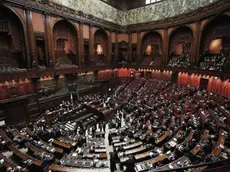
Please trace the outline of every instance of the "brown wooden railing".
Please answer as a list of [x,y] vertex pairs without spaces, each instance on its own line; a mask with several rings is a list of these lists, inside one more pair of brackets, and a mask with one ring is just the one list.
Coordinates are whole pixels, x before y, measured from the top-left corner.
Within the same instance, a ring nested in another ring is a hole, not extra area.
[[93,71],[97,71],[102,70],[119,68],[123,67],[126,68],[130,68],[146,70],[156,70],[165,71],[180,72],[184,72],[190,74],[198,74],[212,76],[219,77],[222,79],[230,79],[230,73],[223,71],[225,72],[214,71],[204,70],[197,68],[180,68],[176,67],[160,66],[152,66],[146,65],[148,66],[140,65],[131,65],[127,64],[125,65],[117,65],[97,66],[89,66],[76,68],[66,69],[60,69],[56,70],[53,68],[47,68],[46,70],[40,71],[36,69],[27,69],[26,72],[20,72],[4,73],[0,73],[0,82],[11,81],[13,80],[26,79],[38,78],[46,76],[50,76],[63,75],[77,73]]

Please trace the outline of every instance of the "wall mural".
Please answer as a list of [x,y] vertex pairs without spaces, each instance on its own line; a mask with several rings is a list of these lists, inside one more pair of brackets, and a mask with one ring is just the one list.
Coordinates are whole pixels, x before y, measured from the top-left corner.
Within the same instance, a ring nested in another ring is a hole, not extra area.
[[99,18],[122,25],[127,25],[140,23],[151,22],[149,21],[159,20],[189,12],[190,12],[199,8],[207,5],[214,2],[219,0],[166,0],[159,3],[154,4],[134,9],[126,11],[121,11],[99,0],[51,0],[57,3],[67,6],[76,10],[82,11],[87,14],[91,14]]

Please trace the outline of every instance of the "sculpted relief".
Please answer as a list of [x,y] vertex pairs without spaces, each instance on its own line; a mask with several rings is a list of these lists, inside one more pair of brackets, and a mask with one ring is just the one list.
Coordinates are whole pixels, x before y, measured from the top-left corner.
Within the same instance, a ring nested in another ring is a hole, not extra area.
[[55,2],[74,9],[80,11],[82,11],[87,14],[91,14],[96,17],[115,23],[121,25],[129,25],[133,24],[149,22],[151,21],[164,19],[168,17],[172,17],[184,13],[190,12],[199,8],[210,4],[219,0],[168,0],[158,3],[142,7],[126,11],[121,11],[99,0],[52,0]]

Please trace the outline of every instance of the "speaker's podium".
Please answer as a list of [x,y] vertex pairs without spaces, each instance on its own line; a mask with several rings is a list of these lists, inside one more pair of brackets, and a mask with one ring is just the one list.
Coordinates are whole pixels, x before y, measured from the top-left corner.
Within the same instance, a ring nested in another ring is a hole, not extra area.
[[19,124],[28,123],[29,121],[28,113],[27,102],[27,96],[23,97],[18,97],[10,99],[3,101],[1,101],[1,106],[3,109],[4,110],[5,122],[8,125],[15,125]]

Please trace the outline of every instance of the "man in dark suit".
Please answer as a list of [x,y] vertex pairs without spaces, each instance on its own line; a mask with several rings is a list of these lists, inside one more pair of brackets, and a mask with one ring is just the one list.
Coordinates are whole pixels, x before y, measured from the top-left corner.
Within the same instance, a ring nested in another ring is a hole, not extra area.
[[135,164],[134,158],[133,155],[130,159],[125,162],[125,166],[126,166],[125,172],[135,172],[135,168],[134,170]]
[[110,168],[111,172],[114,172],[116,169],[116,164],[114,154],[113,152],[110,152]]
[[209,139],[205,145],[204,145],[203,149],[205,153],[206,154],[210,154],[212,151],[213,144],[212,143],[210,139]]
[[189,140],[187,143],[186,149],[187,148],[191,151],[195,146],[196,145],[195,140],[196,139],[191,139],[193,140]]

